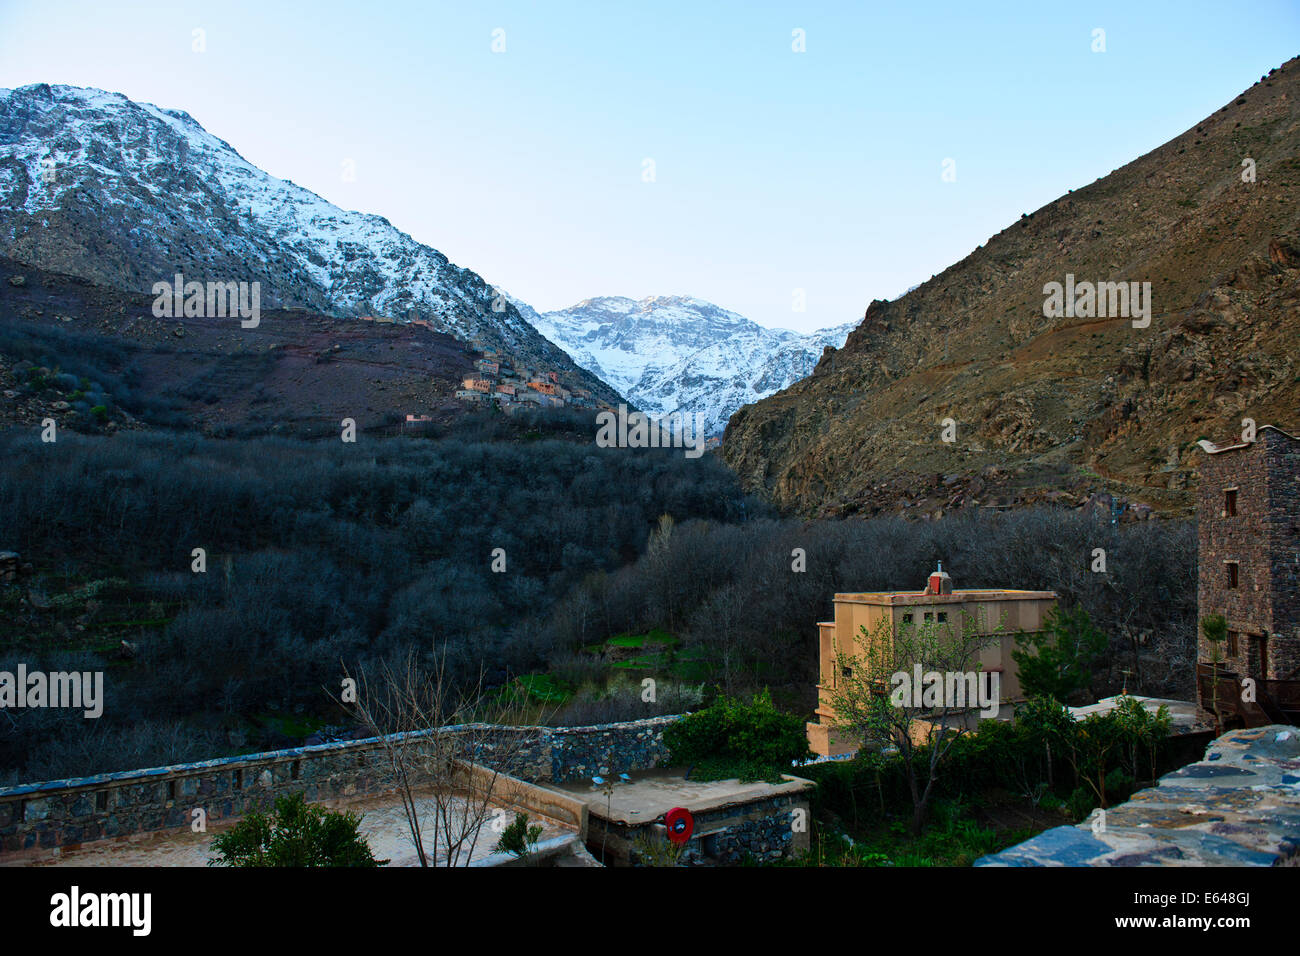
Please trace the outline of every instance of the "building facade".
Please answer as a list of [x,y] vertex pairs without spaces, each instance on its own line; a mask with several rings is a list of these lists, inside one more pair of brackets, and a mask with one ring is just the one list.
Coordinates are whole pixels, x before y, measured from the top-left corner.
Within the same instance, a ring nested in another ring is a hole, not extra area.
[[834,620],[819,623],[819,672],[817,720],[806,725],[812,752],[826,756],[851,753],[856,745],[835,730],[835,714],[829,698],[840,680],[837,652],[860,657],[867,653],[865,641],[882,633],[897,635],[902,628],[932,623],[939,627],[960,628],[969,619],[978,633],[992,638],[979,654],[979,670],[1000,674],[1000,703],[1009,704],[1008,717],[1023,698],[1012,653],[1017,632],[1033,633],[1042,630],[1044,617],[1057,601],[1055,592],[1006,589],[953,590],[950,577],[940,568],[928,578],[924,590],[862,593],[837,593],[834,597]]
[[1223,687],[1211,706],[1203,671],[1214,664],[1238,679],[1250,678],[1258,682],[1283,682],[1276,687],[1260,687],[1290,697],[1285,683],[1300,680],[1300,440],[1267,424],[1258,429],[1255,440],[1223,445],[1201,442],[1205,455],[1201,464],[1198,509],[1198,620],[1220,614],[1226,619],[1227,637],[1215,647],[1198,626],[1198,686],[1203,707],[1223,712]]

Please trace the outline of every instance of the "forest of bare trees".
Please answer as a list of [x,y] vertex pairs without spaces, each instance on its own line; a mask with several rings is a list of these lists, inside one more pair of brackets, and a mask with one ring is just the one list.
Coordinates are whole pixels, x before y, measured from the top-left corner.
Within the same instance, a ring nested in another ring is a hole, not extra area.
[[[938,521],[782,519],[741,492],[737,479],[711,455],[692,461],[671,450],[600,449],[560,418],[555,426],[477,436],[467,431],[432,439],[364,439],[356,444],[269,438],[236,441],[147,431],[99,437],[67,433],[48,446],[31,433],[0,433],[0,550],[18,551],[36,575],[0,588],[0,669],[105,670],[106,702],[98,721],[56,709],[8,711],[0,719],[0,782],[47,779],[189,760],[296,742],[266,730],[266,714],[347,720],[328,697],[344,671],[360,674],[435,651],[449,685],[501,686],[512,675],[546,671],[599,682],[603,667],[589,649],[614,635],[666,630],[707,664],[710,685],[730,694],[770,686],[779,705],[798,713],[811,710],[816,679],[816,621],[828,619],[835,592],[918,588],[939,560],[959,587],[1047,588],[1084,607],[1109,638],[1109,651],[1093,675],[1097,695],[1128,689],[1164,696],[1189,694],[1195,611],[1196,533],[1190,522],[1147,521],[1122,526],[1068,509],[955,514]],[[644,715],[639,700],[587,698],[565,721]],[[1092,571],[1097,548],[1106,552],[1106,573]],[[193,571],[195,548],[204,549],[206,571]],[[497,548],[505,569],[492,570]]]

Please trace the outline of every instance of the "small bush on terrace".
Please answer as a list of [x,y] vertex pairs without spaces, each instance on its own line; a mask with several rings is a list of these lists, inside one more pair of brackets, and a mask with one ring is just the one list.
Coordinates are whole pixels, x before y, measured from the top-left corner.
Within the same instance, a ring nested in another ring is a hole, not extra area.
[[694,778],[702,780],[737,777],[743,780],[772,779],[789,770],[791,762],[810,757],[803,720],[799,716],[776,710],[768,691],[764,690],[748,701],[740,698],[720,697],[709,707],[691,714],[664,730],[664,741],[670,752],[673,763],[692,765]]
[[300,793],[290,796],[277,798],[273,814],[250,813],[230,830],[213,838],[212,849],[217,855],[208,865],[246,867],[375,867],[387,864],[389,860],[375,860],[364,837],[357,832],[362,817],[349,811],[331,811],[319,806],[307,804]]

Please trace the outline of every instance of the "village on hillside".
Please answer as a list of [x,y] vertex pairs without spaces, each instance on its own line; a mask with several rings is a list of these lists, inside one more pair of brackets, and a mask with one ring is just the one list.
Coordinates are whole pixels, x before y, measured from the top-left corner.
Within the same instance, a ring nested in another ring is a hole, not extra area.
[[562,381],[558,372],[518,365],[509,357],[495,351],[489,351],[475,362],[476,374],[463,378],[460,389],[454,392],[456,399],[472,403],[493,404],[507,412],[523,407],[560,408],[567,406],[582,408],[610,408],[607,402],[593,398],[589,390],[568,385]]

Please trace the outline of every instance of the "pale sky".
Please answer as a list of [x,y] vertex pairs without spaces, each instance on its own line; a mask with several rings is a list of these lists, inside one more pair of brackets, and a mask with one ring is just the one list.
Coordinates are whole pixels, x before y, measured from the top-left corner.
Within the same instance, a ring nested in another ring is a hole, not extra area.
[[[684,294],[706,299],[765,324],[807,331],[858,319],[872,298],[892,298],[958,260],[1019,216],[1094,180],[1186,130],[1300,49],[1300,2],[942,3],[675,2],[623,3],[504,2],[420,3],[307,2],[135,3],[0,0],[0,87],[45,82],[97,87],[188,113],[257,165],[343,207],[376,213],[543,312],[598,295]],[[942,180],[944,160],[954,160],[955,182]],[[1104,30],[1105,52],[1093,52],[1097,29]],[[806,311],[795,311],[795,289],[804,290]],[[194,30],[202,30],[206,49],[196,53]],[[342,177],[348,160],[355,164],[355,182]]]

